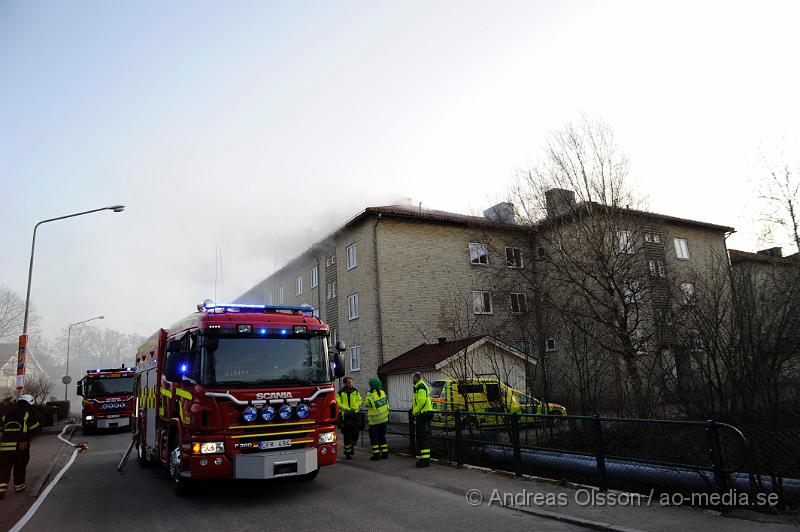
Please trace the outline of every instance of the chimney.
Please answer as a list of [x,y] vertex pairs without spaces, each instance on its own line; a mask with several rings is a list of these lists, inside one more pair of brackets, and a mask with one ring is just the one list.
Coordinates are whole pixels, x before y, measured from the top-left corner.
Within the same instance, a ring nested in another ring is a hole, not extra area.
[[489,220],[500,223],[515,224],[516,220],[513,204],[508,202],[501,202],[487,209],[483,213],[484,217]]
[[570,190],[553,188],[555,189],[550,189],[545,192],[546,206],[547,216],[551,218],[564,214],[570,211],[575,204],[575,193]]
[[757,251],[757,255],[763,255],[768,256],[774,258],[782,258],[782,247],[773,247],[766,249]]
[[437,339],[439,344],[443,344],[446,343],[447,339],[446,337],[440,337],[438,338]]

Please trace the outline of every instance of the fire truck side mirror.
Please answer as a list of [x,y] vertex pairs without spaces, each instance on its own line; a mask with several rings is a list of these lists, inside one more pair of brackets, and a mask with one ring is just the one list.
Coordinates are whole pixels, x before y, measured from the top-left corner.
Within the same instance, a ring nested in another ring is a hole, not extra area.
[[346,349],[346,345],[344,341],[340,340],[336,342],[336,350],[339,352],[344,352]]
[[76,394],[79,396],[83,396],[83,389],[82,384],[78,383],[76,387]]
[[335,353],[333,358],[334,360],[333,364],[334,376],[336,378],[341,378],[345,376],[345,367],[342,359],[342,355],[339,352]]

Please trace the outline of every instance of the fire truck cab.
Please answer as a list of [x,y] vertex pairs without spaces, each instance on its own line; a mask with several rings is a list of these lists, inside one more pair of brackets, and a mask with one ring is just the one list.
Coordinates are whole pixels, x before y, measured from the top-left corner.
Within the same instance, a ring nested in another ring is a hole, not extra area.
[[133,367],[123,367],[119,368],[101,369],[90,369],[77,385],[77,395],[82,396],[82,429],[85,435],[91,433],[98,429],[111,429],[127,427],[131,424],[131,418],[133,411],[133,390],[135,373]]
[[195,312],[167,329],[160,329],[140,347],[136,356],[136,396],[133,435],[139,463],[143,467],[159,464],[168,468],[176,493],[184,494],[195,479],[264,479],[297,476],[312,480],[321,466],[335,464],[337,454],[336,425],[338,410],[335,397],[334,379],[344,374],[339,352],[345,349],[340,341],[333,353],[328,352],[329,328],[314,313],[312,307],[284,307],[260,305],[219,304],[207,299]]

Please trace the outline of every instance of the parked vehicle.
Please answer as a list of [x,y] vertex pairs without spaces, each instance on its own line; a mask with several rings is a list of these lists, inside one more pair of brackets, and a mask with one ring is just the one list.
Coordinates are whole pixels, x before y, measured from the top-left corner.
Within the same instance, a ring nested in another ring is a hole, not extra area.
[[454,428],[454,419],[452,415],[437,414],[436,411],[463,411],[462,428],[471,432],[478,429],[502,426],[508,419],[491,413],[520,413],[519,422],[527,424],[539,422],[540,418],[523,414],[533,414],[566,415],[566,408],[561,405],[549,402],[546,407],[542,402],[491,377],[474,377],[476,378],[458,380],[450,378],[432,382],[432,403],[434,410],[433,425],[450,429]]
[[339,341],[334,355],[328,352],[329,327],[315,316],[312,308],[257,305],[219,304],[207,299],[196,312],[167,329],[160,329],[141,346],[136,355],[136,420],[133,435],[139,463],[143,468],[156,463],[168,468],[176,493],[184,494],[196,479],[266,479],[284,477],[315,478],[321,466],[335,464],[337,453],[336,421],[338,414],[333,380],[345,374],[339,353],[346,347]]
[[119,368],[87,370],[86,376],[77,383],[77,395],[83,396],[81,417],[83,434],[89,434],[99,429],[112,429],[130,426],[134,404],[134,367],[124,367]]

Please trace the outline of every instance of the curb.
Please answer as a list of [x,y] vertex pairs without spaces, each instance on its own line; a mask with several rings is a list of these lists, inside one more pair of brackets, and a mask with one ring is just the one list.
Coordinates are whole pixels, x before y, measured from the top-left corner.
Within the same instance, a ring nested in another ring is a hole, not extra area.
[[[53,476],[54,471],[65,455],[64,450],[68,448],[62,445],[54,456],[49,465],[45,474],[37,481],[32,490],[36,498],[40,495],[45,486],[46,486]],[[67,439],[71,439],[79,426],[75,425],[64,435]],[[53,431],[53,433],[58,434],[58,432]]]

